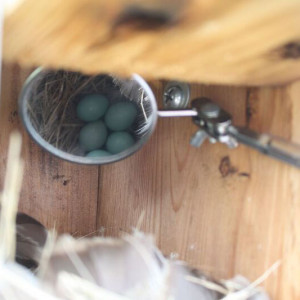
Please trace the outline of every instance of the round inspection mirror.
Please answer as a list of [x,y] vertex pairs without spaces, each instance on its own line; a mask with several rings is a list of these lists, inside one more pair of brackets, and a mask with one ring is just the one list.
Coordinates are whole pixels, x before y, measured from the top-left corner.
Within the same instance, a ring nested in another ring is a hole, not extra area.
[[133,75],[131,79],[124,79],[108,75],[87,76],[79,73],[60,70],[56,71],[37,68],[29,77],[23,87],[19,100],[19,109],[22,120],[26,129],[35,142],[52,154],[67,161],[83,164],[105,164],[115,162],[130,156],[141,148],[149,139],[155,127],[157,119],[157,107],[156,100],[150,87],[139,75]]

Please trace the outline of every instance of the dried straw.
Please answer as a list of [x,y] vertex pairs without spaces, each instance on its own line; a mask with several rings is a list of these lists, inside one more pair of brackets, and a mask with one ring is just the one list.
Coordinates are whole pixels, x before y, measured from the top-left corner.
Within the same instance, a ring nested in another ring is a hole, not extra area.
[[10,137],[9,144],[7,167],[3,191],[1,195],[1,205],[0,228],[0,262],[14,261],[16,246],[16,227],[15,225],[20,191],[23,177],[24,163],[20,156],[21,151],[22,138],[20,132],[13,132]]
[[48,71],[42,79],[38,81],[32,91],[31,97],[27,103],[28,112],[32,123],[35,129],[47,142],[64,151],[77,155],[83,155],[78,146],[78,135],[81,128],[84,124],[76,115],[76,107],[80,99],[86,94],[99,93],[109,96],[110,100],[118,91],[118,88],[114,85],[111,77],[103,75],[93,76],[89,76],[74,72],[60,70],[58,71]]

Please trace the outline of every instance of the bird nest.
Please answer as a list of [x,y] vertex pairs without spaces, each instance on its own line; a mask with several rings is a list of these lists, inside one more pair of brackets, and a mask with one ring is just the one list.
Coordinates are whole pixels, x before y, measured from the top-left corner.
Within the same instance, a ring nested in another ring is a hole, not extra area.
[[79,131],[85,123],[78,118],[76,112],[76,108],[78,103],[82,97],[88,94],[98,93],[106,96],[112,101],[119,99],[121,95],[119,87],[114,84],[113,77],[106,75],[89,76],[81,73],[61,70],[57,71],[47,71],[35,84],[31,92],[31,96],[27,102],[27,109],[30,120],[34,128],[43,139],[55,147],[68,153],[81,156],[84,155],[84,151],[79,147],[78,142]]

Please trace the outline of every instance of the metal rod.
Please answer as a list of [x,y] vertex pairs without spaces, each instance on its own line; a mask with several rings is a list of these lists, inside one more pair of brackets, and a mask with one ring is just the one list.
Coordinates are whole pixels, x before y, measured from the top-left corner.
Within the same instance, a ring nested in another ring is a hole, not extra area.
[[196,110],[191,109],[188,109],[184,110],[159,110],[158,112],[158,116],[161,117],[190,117],[197,116],[198,114]]
[[246,128],[235,127],[231,126],[229,129],[229,134],[233,137],[239,142],[246,145],[256,149],[262,153],[288,163],[299,168],[300,168],[300,145],[295,144],[280,138],[266,134],[260,134],[250,130]]

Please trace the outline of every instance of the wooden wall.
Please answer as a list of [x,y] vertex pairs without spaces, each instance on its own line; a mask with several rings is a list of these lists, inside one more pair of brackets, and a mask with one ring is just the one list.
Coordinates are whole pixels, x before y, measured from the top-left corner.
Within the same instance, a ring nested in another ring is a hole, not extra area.
[[[123,161],[102,167],[74,165],[60,160],[45,152],[32,142],[22,128],[17,111],[17,97],[29,70],[22,70],[16,65],[5,64],[3,70],[0,121],[0,188],[2,187],[5,168],[8,136],[12,129],[19,128],[23,133],[24,139],[23,154],[26,165],[20,205],[20,210],[33,216],[50,228],[55,226],[59,233],[68,232],[77,236],[95,233],[117,236],[137,225],[140,215],[145,213],[140,229],[155,235],[158,245],[166,255],[175,254],[192,265],[218,278],[227,278],[240,273],[253,281],[276,261],[281,260],[281,267],[263,283],[273,299],[300,299],[300,293],[300,170],[271,159],[243,146],[231,151],[223,145],[212,145],[206,142],[199,150],[189,146],[189,138],[196,128],[189,119],[160,119],[156,131],[148,144],[138,153]],[[246,125],[255,130],[272,133],[300,143],[300,81],[284,87],[270,88],[253,88],[192,85],[192,96],[210,96],[232,113],[237,125]],[[160,101],[163,84],[155,81],[152,86]]]
[[[282,84],[300,78],[300,0],[243,0],[142,0],[39,0],[5,1],[18,4],[5,13],[4,27],[3,56],[6,61],[21,63],[25,66],[40,65],[49,67],[79,70],[89,73],[98,73],[103,72],[129,75],[137,73],[148,79],[178,79],[203,83],[251,85]],[[132,6],[139,8],[143,15],[133,13]],[[156,18],[162,14],[166,18]]]

